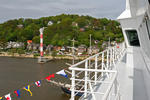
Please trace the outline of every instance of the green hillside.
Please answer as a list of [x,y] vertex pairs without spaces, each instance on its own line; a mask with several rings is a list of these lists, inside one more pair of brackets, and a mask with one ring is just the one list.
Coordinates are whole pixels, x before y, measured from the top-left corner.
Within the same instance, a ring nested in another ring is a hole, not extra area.
[[[22,18],[18,19],[10,20],[4,23],[0,24],[0,41],[6,41],[4,42],[12,41],[25,42],[25,44],[27,40],[33,40],[33,42],[38,43],[39,43],[40,38],[39,35],[39,29],[43,27],[47,27],[44,31],[44,44],[48,45],[49,44],[61,46],[64,45],[71,45],[69,39],[75,38],[78,42],[76,42],[76,45],[85,44],[88,46],[89,44],[89,36],[91,33],[92,37],[93,43],[95,39],[100,41],[99,44],[100,44],[104,41],[108,41],[110,36],[111,41],[112,40],[121,41],[123,40],[122,32],[120,26],[120,25],[117,21],[104,18],[98,19],[89,16],[69,15],[62,14],[57,16],[44,17],[37,19],[24,19]],[[48,25],[48,22],[52,22],[53,23],[52,25]]]

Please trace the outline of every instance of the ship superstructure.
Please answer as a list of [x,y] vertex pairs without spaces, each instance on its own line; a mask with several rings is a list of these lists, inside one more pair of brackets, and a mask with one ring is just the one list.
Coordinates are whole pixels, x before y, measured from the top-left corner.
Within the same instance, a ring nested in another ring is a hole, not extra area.
[[[78,92],[82,92],[85,94],[79,99],[84,100],[150,100],[150,0],[126,0],[126,8],[124,12],[118,17],[118,20],[121,24],[122,29],[125,40],[125,43],[120,43],[120,44],[113,47],[109,47],[104,51],[88,58],[78,63],[71,66],[70,69],[72,71],[72,75],[71,100],[74,100],[77,93]],[[76,88],[76,86],[80,86],[80,88]],[[76,77],[79,76],[80,74],[80,77]]]

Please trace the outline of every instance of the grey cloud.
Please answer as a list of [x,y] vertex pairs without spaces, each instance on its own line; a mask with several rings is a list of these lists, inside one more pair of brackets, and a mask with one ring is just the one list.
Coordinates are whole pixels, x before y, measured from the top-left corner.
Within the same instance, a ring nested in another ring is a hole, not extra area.
[[113,19],[114,19],[124,10],[125,6],[125,0],[1,0],[0,3],[0,13],[1,11],[0,18],[0,22],[2,22],[9,19],[18,18],[22,17],[26,18],[30,17],[31,18],[38,18],[44,16],[52,16],[57,15],[62,13],[71,14],[89,15],[92,16],[99,18],[100,17],[107,17]]

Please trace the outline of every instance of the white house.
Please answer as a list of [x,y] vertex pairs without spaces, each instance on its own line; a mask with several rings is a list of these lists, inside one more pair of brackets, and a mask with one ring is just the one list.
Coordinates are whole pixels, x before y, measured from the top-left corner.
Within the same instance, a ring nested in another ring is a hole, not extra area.
[[51,21],[49,21],[47,25],[49,26],[53,25],[53,22]]

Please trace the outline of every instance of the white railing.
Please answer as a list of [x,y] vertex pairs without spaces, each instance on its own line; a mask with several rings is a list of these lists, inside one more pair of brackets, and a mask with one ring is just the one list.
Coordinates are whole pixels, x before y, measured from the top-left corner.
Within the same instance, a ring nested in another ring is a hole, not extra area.
[[76,96],[79,94],[83,93],[82,97],[80,99],[85,99],[91,100],[89,99],[96,100],[120,100],[119,87],[119,85],[117,81],[117,71],[115,66],[117,62],[121,59],[125,51],[125,45],[126,44],[122,43],[118,46],[110,47],[106,50],[88,58],[78,63],[73,65],[69,68],[72,72],[72,76],[71,79],[72,83],[71,88],[71,99],[69,100],[75,100],[75,96]]

